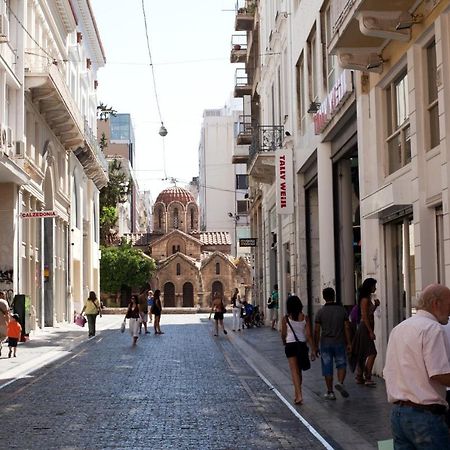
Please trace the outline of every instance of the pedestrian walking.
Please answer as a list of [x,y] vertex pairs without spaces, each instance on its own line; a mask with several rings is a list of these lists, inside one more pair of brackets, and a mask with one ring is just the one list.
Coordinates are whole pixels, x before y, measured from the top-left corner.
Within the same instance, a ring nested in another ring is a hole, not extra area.
[[144,326],[144,330],[145,334],[150,334],[147,328],[148,316],[148,295],[150,288],[150,286],[147,282],[142,288],[138,297],[140,318],[139,331],[140,335],[142,331],[142,326]]
[[152,312],[154,316],[154,329],[155,335],[160,335],[165,333],[161,331],[160,325],[160,321],[162,312],[162,304],[160,298],[161,291],[158,289],[156,290],[155,290],[153,299],[154,303],[152,308]]
[[355,374],[355,379],[358,384],[363,384],[369,387],[375,387],[376,383],[372,379],[372,372],[377,352],[375,345],[374,320],[374,313],[380,303],[378,299],[372,300],[376,289],[377,280],[373,278],[366,278],[358,290],[358,304],[361,316],[361,319],[352,342],[351,367]]
[[278,284],[275,284],[272,291],[271,295],[268,300],[268,308],[270,311],[270,316],[271,326],[272,330],[276,330],[276,325],[278,321],[279,299],[279,297]]
[[147,302],[147,306],[149,317],[149,322],[152,323],[152,315],[153,317],[152,311],[152,307],[154,304],[153,296],[154,294],[152,290],[150,290],[148,291]]
[[130,302],[124,320],[129,319],[129,331],[132,338],[132,345],[136,345],[138,339],[140,322],[140,317],[138,295],[132,294]]
[[391,332],[388,343],[384,372],[388,401],[393,404],[391,415],[391,424],[395,449],[416,449],[437,450],[450,449],[450,434],[445,422],[445,415],[447,407],[446,396],[446,387],[450,386],[450,353],[443,325],[448,323],[450,312],[450,289],[442,285],[433,284],[426,287],[421,294],[417,307],[417,313],[399,324]]
[[2,345],[3,342],[7,336],[7,326],[10,319],[9,314],[9,305],[6,299],[5,300],[5,295],[3,291],[0,291],[0,355],[1,357]]
[[85,314],[87,319],[88,325],[88,337],[90,338],[95,336],[96,332],[96,319],[98,315],[102,318],[101,311],[101,306],[99,300],[98,300],[94,291],[90,291],[88,298],[85,303],[81,312],[81,315]]
[[231,299],[232,307],[233,320],[232,325],[232,331],[236,331],[236,330],[240,332],[242,328],[242,321],[241,314],[242,304],[241,299],[238,288],[235,288]]
[[[310,368],[309,360],[314,361],[316,352],[314,343],[311,334],[310,326],[308,317],[303,312],[303,304],[298,296],[292,295],[287,300],[286,307],[287,315],[283,317],[281,327],[281,335],[283,343],[285,347],[285,354],[288,360],[295,392],[294,403],[299,405],[303,403],[302,386],[302,371]],[[309,343],[311,351],[309,355],[308,343]]]
[[325,379],[327,390],[324,397],[329,400],[335,400],[336,398],[333,388],[333,371],[334,373],[333,361],[336,366],[338,383],[335,386],[336,390],[345,398],[349,396],[348,392],[344,387],[344,382],[346,374],[347,360],[347,353],[351,353],[351,343],[350,328],[347,311],[341,304],[337,304],[335,292],[332,287],[324,288],[322,294],[326,304],[316,313],[314,337],[315,335],[315,347],[321,349],[317,353],[317,357],[320,353],[322,373]]
[[209,321],[213,312],[214,312],[215,328],[214,336],[218,336],[219,326],[222,328],[224,334],[227,335],[227,331],[225,330],[223,320],[226,310],[221,294],[218,292],[214,292],[213,297],[210,315],[209,316]]
[[8,323],[7,328],[8,343],[9,351],[8,357],[11,358],[12,354],[16,358],[16,352],[18,343],[22,332],[22,328],[19,322],[19,315],[16,313],[14,313]]

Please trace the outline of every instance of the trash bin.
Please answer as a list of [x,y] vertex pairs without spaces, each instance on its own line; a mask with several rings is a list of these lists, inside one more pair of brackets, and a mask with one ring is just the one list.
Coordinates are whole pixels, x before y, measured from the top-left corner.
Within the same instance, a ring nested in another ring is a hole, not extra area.
[[28,318],[29,318],[31,310],[31,301],[29,296],[24,294],[16,294],[13,301],[12,305],[13,311],[19,315],[19,322],[22,327],[22,331],[21,342],[27,341],[29,334],[28,326],[29,322]]

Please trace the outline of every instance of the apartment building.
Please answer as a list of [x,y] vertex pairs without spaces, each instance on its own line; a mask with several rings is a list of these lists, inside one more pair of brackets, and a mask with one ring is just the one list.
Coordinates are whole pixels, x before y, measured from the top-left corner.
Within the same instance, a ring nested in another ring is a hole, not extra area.
[[204,111],[199,150],[199,201],[201,218],[200,222],[201,230],[227,231],[232,240],[232,253],[234,257],[246,256],[250,254],[249,247],[239,246],[240,239],[249,238],[249,221],[248,214],[249,210],[248,189],[248,177],[245,163],[240,163],[236,159],[236,164],[232,164],[232,159],[235,147],[239,147],[236,141],[238,119],[242,112],[232,106],[219,109],[209,109]]
[[[344,0],[313,2],[295,0],[238,2],[235,27],[245,44],[231,47],[231,61],[242,65],[236,73],[235,96],[243,98],[244,114],[251,117],[242,125],[239,137],[245,134],[249,140],[247,163],[251,200],[250,215],[252,232],[263,241],[255,250],[255,285],[264,286],[257,299],[262,305],[274,282],[279,283],[282,299],[290,292],[299,293],[312,317],[321,303],[321,292],[324,287],[333,286],[344,306],[354,303],[356,288],[366,276],[377,278],[381,306],[376,323],[377,344],[380,356],[377,360],[378,370],[382,367],[388,335],[393,326],[413,313],[417,297],[427,283],[449,280],[448,159],[448,145],[449,53],[448,23],[450,8],[448,1],[386,1]],[[292,204],[283,183],[291,176],[293,185]]]
[[108,182],[107,163],[98,147],[95,134],[97,70],[104,65],[105,57],[93,14],[88,0],[78,0],[69,2],[27,1],[10,0],[0,5],[0,117],[1,127],[0,176],[0,220],[2,227],[0,242],[0,266],[3,273],[9,273],[9,278],[0,280],[0,288],[13,295],[20,294],[27,296],[26,309],[26,331],[64,321],[70,321],[75,310],[80,310],[89,290],[99,291],[98,191]]
[[127,113],[119,113],[114,115],[110,115],[107,120],[97,120],[97,133],[100,138],[104,137],[105,141],[107,145],[104,149],[104,153],[109,163],[116,161],[120,164],[121,170],[126,176],[129,181],[131,186],[128,200],[117,205],[118,214],[117,233],[117,237],[121,237],[125,234],[140,232],[139,199],[139,188],[135,174],[133,170],[135,165],[135,139],[133,126],[131,115]]

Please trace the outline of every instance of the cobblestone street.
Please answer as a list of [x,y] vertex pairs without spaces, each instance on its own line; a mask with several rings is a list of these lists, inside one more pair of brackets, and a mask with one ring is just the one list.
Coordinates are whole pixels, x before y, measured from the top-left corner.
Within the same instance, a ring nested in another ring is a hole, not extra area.
[[321,444],[244,360],[228,337],[213,338],[211,331],[212,322],[199,315],[163,316],[163,336],[142,335],[136,347],[132,348],[130,335],[118,332],[119,318],[111,325],[114,329],[101,331],[93,340],[85,341],[66,356],[4,387],[0,392],[0,448],[5,449],[106,449],[110,448],[131,449],[289,449],[300,448],[307,449],[324,448]]

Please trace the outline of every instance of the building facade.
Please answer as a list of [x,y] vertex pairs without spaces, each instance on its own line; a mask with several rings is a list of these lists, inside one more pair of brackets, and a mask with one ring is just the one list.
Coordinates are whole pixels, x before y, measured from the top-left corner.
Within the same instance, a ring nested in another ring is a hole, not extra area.
[[98,191],[108,182],[107,165],[96,141],[96,101],[95,94],[97,70],[104,65],[105,57],[89,1],[83,0],[69,2],[11,1],[1,3],[0,63],[1,109],[0,193],[2,233],[0,245],[0,267],[11,276],[0,280],[0,289],[8,291],[13,296],[17,294],[27,295],[26,332],[38,327],[51,326],[58,322],[71,320],[74,310],[79,310],[89,290],[99,290],[98,211]]
[[239,239],[250,237],[249,217],[248,184],[248,177],[245,162],[232,164],[231,159],[236,145],[237,124],[242,111],[227,107],[220,109],[204,110],[199,149],[199,203],[201,211],[200,229],[220,229],[228,232],[232,240],[232,255],[237,256],[249,256],[249,248],[239,246]]
[[115,235],[117,239],[126,234],[140,232],[140,218],[139,211],[140,199],[139,188],[136,177],[133,170],[135,163],[135,141],[133,125],[130,114],[119,113],[114,115],[110,115],[107,120],[98,119],[97,124],[97,133],[100,138],[104,139],[106,146],[103,150],[110,165],[115,161],[120,165],[122,174],[125,174],[130,184],[128,200],[117,205],[118,217],[117,229]]
[[[421,1],[371,2],[363,0],[344,0],[313,2],[290,0],[237,2],[235,29],[242,43],[231,46],[231,60],[239,65],[236,73],[235,96],[243,98],[244,114],[252,118],[242,123],[237,139],[248,136],[250,142],[247,157],[250,191],[250,219],[252,232],[261,242],[255,250],[255,298],[263,305],[273,284],[279,283],[282,300],[292,291],[300,295],[312,317],[321,304],[321,292],[324,287],[334,286],[342,303],[349,306],[354,303],[356,287],[369,275],[377,279],[381,307],[376,321],[377,369],[382,368],[389,331],[400,321],[414,313],[415,302],[423,287],[432,282],[445,283],[449,278],[448,229],[448,143],[449,51],[448,23],[450,7],[448,1]],[[286,180],[292,180],[293,192],[286,188]]]

